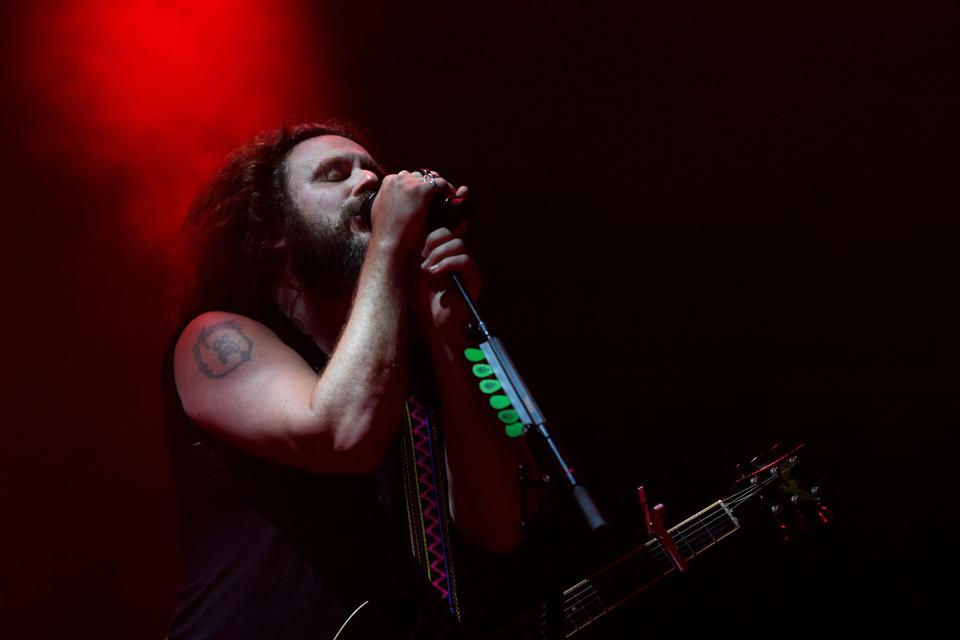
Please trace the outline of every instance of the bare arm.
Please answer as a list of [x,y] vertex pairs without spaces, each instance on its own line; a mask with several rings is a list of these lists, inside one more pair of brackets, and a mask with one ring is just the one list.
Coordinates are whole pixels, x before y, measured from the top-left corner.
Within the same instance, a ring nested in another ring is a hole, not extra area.
[[[463,351],[468,345],[465,337],[466,309],[450,281],[449,274],[457,272],[473,295],[479,291],[479,272],[458,235],[446,229],[438,229],[427,237],[419,282],[417,319],[430,347],[442,404],[450,492],[451,514],[459,530],[481,547],[491,551],[511,551],[521,543],[522,494],[518,486],[517,469],[519,463],[531,467],[531,458],[524,442],[508,438],[465,362]],[[528,515],[536,509],[536,495],[528,495]]]
[[377,466],[392,439],[399,421],[406,378],[408,296],[411,249],[420,239],[429,190],[419,178],[387,176],[373,213],[375,222],[351,311],[327,366],[319,377],[304,361],[265,326],[240,315],[210,312],[195,319],[180,336],[175,353],[175,373],[177,388],[187,414],[212,433],[263,458],[320,473],[349,474],[370,472]]
[[[437,346],[433,353],[443,409],[451,515],[459,530],[481,547],[491,551],[503,552],[514,550],[522,541],[521,521],[523,513],[521,490],[518,485],[518,464],[532,465],[524,441],[508,438],[471,374],[463,356],[464,345],[448,344]],[[536,496],[529,494],[527,498],[528,518],[536,508]]]

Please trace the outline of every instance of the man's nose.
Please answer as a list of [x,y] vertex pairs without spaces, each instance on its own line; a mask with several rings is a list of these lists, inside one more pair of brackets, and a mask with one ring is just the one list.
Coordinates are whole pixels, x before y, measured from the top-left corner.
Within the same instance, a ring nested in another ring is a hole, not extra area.
[[379,178],[375,172],[361,168],[360,172],[360,176],[356,181],[353,188],[353,195],[358,196],[376,189],[379,182]]

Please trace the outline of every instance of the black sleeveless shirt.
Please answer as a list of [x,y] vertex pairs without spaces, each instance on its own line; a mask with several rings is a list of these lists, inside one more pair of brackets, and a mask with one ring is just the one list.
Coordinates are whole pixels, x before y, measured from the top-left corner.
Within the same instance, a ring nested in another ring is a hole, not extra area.
[[[165,424],[177,501],[178,535],[182,561],[182,575],[168,632],[169,640],[241,639],[325,640],[332,638],[349,613],[374,593],[409,588],[416,580],[408,548],[397,442],[375,475],[355,477],[323,476],[266,461],[223,442],[192,422],[184,412],[173,380],[173,339],[163,365]],[[326,363],[326,356],[278,310],[266,318],[259,318],[319,372]]]

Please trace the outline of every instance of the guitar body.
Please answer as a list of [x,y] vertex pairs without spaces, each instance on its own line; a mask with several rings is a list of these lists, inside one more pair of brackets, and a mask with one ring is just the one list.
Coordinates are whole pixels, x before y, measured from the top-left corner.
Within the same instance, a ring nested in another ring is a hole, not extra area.
[[472,637],[436,599],[429,601],[412,593],[398,591],[375,596],[361,605],[348,617],[332,640],[465,640]]
[[333,640],[367,640],[372,639],[395,640],[417,640],[423,617],[423,610],[418,601],[412,595],[398,592],[380,595],[365,602],[352,613],[340,628]]

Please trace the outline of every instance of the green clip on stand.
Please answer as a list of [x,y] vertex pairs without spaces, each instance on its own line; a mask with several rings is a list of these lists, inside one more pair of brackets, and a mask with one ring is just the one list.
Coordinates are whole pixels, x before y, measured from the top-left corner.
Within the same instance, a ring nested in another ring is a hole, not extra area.
[[488,396],[490,406],[497,411],[497,416],[504,425],[505,432],[508,437],[514,438],[525,435],[525,425],[521,418],[521,413],[512,407],[516,406],[510,396],[506,395],[504,386],[497,378],[497,372],[495,367],[489,364],[485,364],[488,355],[481,349],[475,348],[467,348],[464,353],[469,362],[475,363],[472,368],[473,374],[480,379],[479,387],[482,392]]

